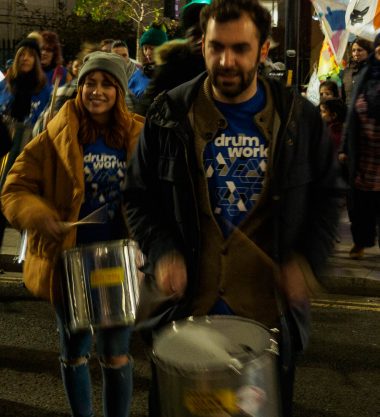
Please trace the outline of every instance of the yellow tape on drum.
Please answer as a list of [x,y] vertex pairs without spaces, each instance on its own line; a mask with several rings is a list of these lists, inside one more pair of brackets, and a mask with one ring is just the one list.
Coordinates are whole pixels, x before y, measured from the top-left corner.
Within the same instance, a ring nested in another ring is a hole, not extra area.
[[232,390],[224,389],[220,389],[218,390],[208,391],[190,390],[186,392],[184,400],[185,406],[194,416],[205,417],[211,417],[228,416],[233,415],[239,411],[236,405],[236,395]]
[[104,286],[110,286],[119,285],[123,283],[124,277],[124,269],[121,267],[113,267],[111,268],[104,268],[91,271],[90,280],[91,287],[94,288]]

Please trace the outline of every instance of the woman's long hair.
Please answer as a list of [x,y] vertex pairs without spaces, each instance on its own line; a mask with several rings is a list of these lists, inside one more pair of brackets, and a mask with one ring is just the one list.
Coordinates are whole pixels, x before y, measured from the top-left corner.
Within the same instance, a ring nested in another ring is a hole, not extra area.
[[23,46],[17,50],[12,66],[9,69],[6,76],[8,88],[13,94],[13,86],[17,81],[24,73],[20,71],[20,62],[21,56],[25,50],[31,53],[34,57],[34,64],[33,68],[30,73],[32,77],[32,79],[35,83],[33,91],[38,92],[42,90],[45,85],[47,81],[46,76],[42,68],[40,59],[37,53],[34,49]]
[[[131,120],[131,116],[127,108],[125,101],[125,94],[119,84],[113,76],[105,72],[99,70],[104,76],[116,89],[116,99],[114,107],[112,108],[110,120],[106,126],[97,124],[92,118],[90,113],[85,107],[82,99],[83,83],[78,86],[78,92],[75,101],[76,110],[77,110],[80,122],[78,137],[80,143],[85,144],[94,143],[99,136],[104,136],[107,146],[118,149],[127,148],[128,133],[129,131]],[[90,72],[85,78],[91,74]]]

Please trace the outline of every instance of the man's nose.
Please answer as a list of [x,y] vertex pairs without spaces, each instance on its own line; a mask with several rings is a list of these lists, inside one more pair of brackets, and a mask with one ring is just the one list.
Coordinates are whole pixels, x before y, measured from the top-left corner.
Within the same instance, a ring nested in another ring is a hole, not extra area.
[[235,59],[233,51],[232,51],[229,49],[225,49],[221,55],[220,65],[224,67],[230,67],[234,66],[234,63]]

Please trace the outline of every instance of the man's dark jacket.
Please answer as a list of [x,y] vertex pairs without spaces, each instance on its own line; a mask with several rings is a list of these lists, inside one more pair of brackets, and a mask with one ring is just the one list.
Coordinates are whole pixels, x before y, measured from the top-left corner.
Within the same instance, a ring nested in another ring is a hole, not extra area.
[[[189,282],[187,293],[190,299],[196,288],[196,280],[200,249],[200,238],[195,179],[198,174],[194,146],[193,133],[188,116],[192,104],[207,75],[202,74],[196,78],[158,97],[151,107],[136,151],[128,168],[126,197],[128,223],[133,235],[148,258],[147,272],[153,274],[154,266],[158,259],[170,251],[178,251],[184,255],[187,262]],[[285,262],[294,251],[306,258],[315,272],[322,267],[333,244],[338,216],[336,207],[335,170],[332,146],[325,133],[318,109],[305,99],[274,81],[269,81],[275,107],[281,119],[281,124],[276,142],[272,170],[266,174],[270,176],[270,195],[275,207],[273,234],[276,243],[270,256],[278,262]]]

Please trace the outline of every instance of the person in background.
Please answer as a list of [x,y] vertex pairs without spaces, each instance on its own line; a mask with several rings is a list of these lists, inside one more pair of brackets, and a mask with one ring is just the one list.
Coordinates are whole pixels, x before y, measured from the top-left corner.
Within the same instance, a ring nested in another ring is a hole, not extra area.
[[111,52],[115,53],[121,56],[125,61],[127,65],[127,69],[126,71],[128,81],[132,75],[137,69],[138,68],[136,64],[129,56],[129,52],[128,47],[126,43],[120,40],[115,40],[113,43],[111,48]]
[[[128,82],[132,76],[137,70],[140,66],[136,62],[129,57],[129,51],[126,43],[120,40],[115,40],[112,45],[111,52],[120,55],[125,61],[127,65],[127,70],[126,75]],[[135,107],[135,103],[136,101],[132,92],[128,88],[126,92],[126,102],[128,109],[132,112],[136,112]]]
[[[280,329],[279,377],[283,417],[291,416],[296,352],[305,348],[309,335],[309,304],[306,277],[310,277],[322,267],[333,247],[338,218],[338,200],[336,194],[336,166],[332,144],[328,138],[318,108],[292,90],[273,80],[258,77],[258,67],[268,56],[271,15],[257,0],[215,0],[201,10],[202,46],[207,72],[157,97],[148,111],[144,129],[128,169],[126,197],[129,228],[147,258],[144,285],[156,285],[167,303],[147,314],[153,331],[166,323],[189,316],[220,314],[234,315],[257,321],[268,327]],[[151,416],[159,417],[159,407],[152,392]]]
[[380,243],[380,130],[380,33],[374,39],[374,52],[369,56],[366,67],[357,75],[352,97],[351,105],[349,106],[343,134],[342,147],[338,158],[347,164],[349,174],[350,194],[350,201],[348,205],[353,245],[349,253],[350,259],[360,259],[364,257],[365,248],[374,247],[376,238]]
[[77,78],[79,74],[80,69],[83,63],[79,58],[76,58],[72,63],[71,69],[71,73],[73,78]]
[[177,39],[171,40],[156,48],[154,52],[154,56],[155,66],[153,76],[144,93],[135,105],[134,111],[141,115],[145,115],[149,107],[157,95],[163,91],[171,89],[185,82],[190,80],[205,70],[205,64],[201,49],[201,43],[202,33],[199,22],[199,15],[203,7],[211,3],[211,0],[192,0],[181,9],[181,28],[185,35],[185,39]]
[[320,99],[322,100],[330,98],[338,98],[340,97],[339,90],[337,83],[331,80],[326,80],[321,82],[319,87]]
[[[33,126],[49,100],[51,89],[41,65],[41,53],[37,42],[31,38],[26,38],[16,45],[15,56],[11,66],[8,70],[6,76],[0,83],[0,114],[6,121],[7,126],[12,132],[12,146],[5,165],[2,169],[0,180],[0,190],[1,190],[8,172],[17,156],[20,152],[23,146],[31,139]],[[6,224],[4,216],[0,212],[0,244],[1,246]]]
[[136,99],[140,98],[149,84],[154,72],[154,49],[168,41],[167,33],[163,28],[152,25],[148,30],[144,32],[140,39],[140,46],[142,50],[143,59],[142,68],[138,68],[130,77],[128,85],[129,89]]
[[166,31],[166,27],[163,25],[157,25],[152,23],[151,27],[146,31],[142,35],[140,39],[140,45],[142,53],[142,64],[149,63],[154,63],[154,52],[155,48],[159,46],[168,41],[168,37]]
[[346,107],[341,99],[336,97],[330,97],[322,99],[319,105],[321,117],[326,123],[328,127],[328,133],[331,140],[334,146],[337,156],[341,145],[343,126],[345,119],[346,111]]
[[114,44],[114,39],[108,38],[100,41],[100,50],[106,52],[111,52],[112,46],[113,42]]
[[[69,82],[62,86],[57,89],[56,95],[53,103],[53,97],[50,97],[50,99],[46,106],[39,116],[34,126],[33,131],[33,136],[36,136],[40,133],[46,128],[47,124],[55,115],[67,100],[71,99],[76,97],[77,91],[77,86],[78,78],[74,76]],[[77,56],[75,61],[83,65],[83,60],[86,55],[99,49],[99,45],[95,43],[85,42],[81,45],[81,49]]]
[[[66,283],[60,258],[63,251],[77,245],[125,238],[127,232],[122,213],[122,193],[125,188],[126,164],[132,153],[142,126],[141,119],[131,116],[126,107],[124,97],[127,86],[125,74],[126,62],[117,55],[98,51],[87,56],[81,69],[78,80],[78,93],[75,99],[67,101],[57,115],[48,125],[45,131],[31,141],[17,159],[6,181],[1,198],[2,210],[13,227],[28,231],[28,246],[23,273],[26,286],[34,295],[52,301],[56,312],[59,330],[61,371],[64,385],[73,416],[92,417],[91,381],[88,360],[90,355],[93,335],[90,329],[72,332],[66,321],[64,312],[68,310],[65,288]],[[128,417],[132,394],[132,364],[129,352],[131,328],[126,326],[114,326],[96,330],[97,348],[103,379],[103,405],[105,417]],[[107,216],[106,224],[84,226],[80,229],[67,226],[65,222],[74,222],[106,204]],[[116,161],[111,164],[99,164],[95,161]]]
[[15,57],[10,68],[7,72],[5,79],[0,82],[0,114],[9,116],[17,121],[29,126],[33,126],[39,115],[46,105],[49,99],[51,87],[47,80],[41,65],[41,53],[37,43],[34,39],[28,38],[24,38],[16,47]]
[[352,90],[356,81],[356,78],[361,69],[366,66],[367,60],[369,55],[373,50],[373,46],[372,42],[362,38],[358,37],[353,41],[351,48],[351,56],[349,60],[348,66],[344,70],[342,76],[342,99],[348,107],[351,103]]
[[42,31],[41,34],[42,38],[41,55],[41,62],[49,83],[53,85],[56,79],[59,81],[59,86],[63,85],[67,82],[71,80],[70,72],[62,65],[64,60],[63,61],[62,51],[58,35],[54,32],[50,31]]

